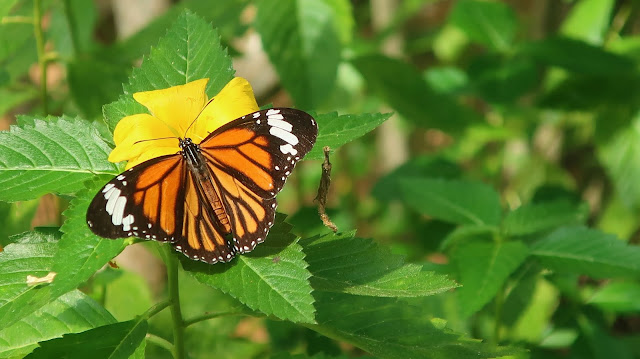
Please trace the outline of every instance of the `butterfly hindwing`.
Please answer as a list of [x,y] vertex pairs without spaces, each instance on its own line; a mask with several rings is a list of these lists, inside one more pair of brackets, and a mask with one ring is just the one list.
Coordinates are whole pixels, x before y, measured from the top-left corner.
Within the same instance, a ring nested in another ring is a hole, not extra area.
[[229,218],[234,241],[235,249],[241,253],[253,250],[255,245],[263,241],[275,218],[276,201],[275,196],[279,192],[298,161],[311,150],[317,136],[317,124],[311,116],[302,111],[286,108],[275,108],[260,111],[244,116],[221,127],[205,138],[200,145],[202,153],[213,176],[217,190],[224,203]]

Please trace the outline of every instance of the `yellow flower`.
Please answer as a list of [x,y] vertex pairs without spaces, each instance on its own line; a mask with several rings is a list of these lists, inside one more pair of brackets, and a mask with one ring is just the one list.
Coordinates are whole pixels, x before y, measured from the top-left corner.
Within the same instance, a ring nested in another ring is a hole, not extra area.
[[114,162],[128,161],[127,169],[150,159],[169,154],[175,154],[180,150],[177,137],[190,137],[194,143],[199,143],[210,133],[219,127],[239,117],[259,110],[251,86],[245,78],[235,77],[209,102],[205,90],[209,79],[201,79],[182,85],[154,91],[140,92],[133,94],[135,100],[146,107],[150,114],[137,114],[122,118],[118,123],[114,132],[115,147],[109,156],[109,161]]

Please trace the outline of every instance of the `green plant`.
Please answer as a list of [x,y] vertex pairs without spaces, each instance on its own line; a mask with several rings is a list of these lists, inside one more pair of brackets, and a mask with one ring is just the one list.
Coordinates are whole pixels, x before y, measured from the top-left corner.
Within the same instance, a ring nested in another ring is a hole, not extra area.
[[[368,29],[373,4],[343,0],[269,0],[181,1],[127,40],[102,45],[92,37],[100,13],[91,2],[79,0],[11,0],[0,3],[0,112],[16,121],[0,138],[0,357],[175,357],[339,358],[366,355],[387,358],[464,358],[523,357],[640,358],[637,327],[640,263],[637,241],[638,187],[639,46],[635,3],[592,0],[553,5],[524,22],[522,5],[480,0],[401,2],[387,23]],[[242,51],[229,46],[249,28],[256,31],[283,87],[297,107],[313,112],[320,128],[317,142],[278,198],[285,215],[279,214],[266,242],[230,263],[210,265],[189,260],[165,245],[150,242],[143,245],[164,260],[168,279],[157,293],[137,274],[107,264],[135,239],[107,240],[93,235],[84,221],[87,207],[97,190],[124,168],[106,160],[114,145],[112,132],[120,118],[147,111],[131,94],[209,78],[208,96],[216,94],[235,74],[231,60]],[[334,169],[328,212],[341,231],[335,234],[321,224],[312,200],[319,182],[323,146],[331,146]],[[49,227],[29,228],[37,207],[48,200],[54,202]],[[559,28],[549,27],[533,39],[533,24],[548,22],[551,13]],[[58,65],[67,71],[62,83],[46,83]],[[408,153],[398,168],[387,170],[389,155]],[[404,43],[401,53],[379,49],[400,37]],[[430,12],[443,14],[434,25],[416,21]],[[257,11],[250,27],[239,20],[246,8]],[[393,145],[380,146],[371,131],[379,138],[398,136]],[[385,103],[398,115],[389,122],[392,113],[380,109]]]

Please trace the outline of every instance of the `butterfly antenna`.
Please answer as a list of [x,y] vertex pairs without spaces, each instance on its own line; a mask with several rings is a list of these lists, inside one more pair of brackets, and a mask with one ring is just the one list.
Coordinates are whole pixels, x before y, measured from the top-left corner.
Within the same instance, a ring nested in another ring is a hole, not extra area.
[[192,126],[199,118],[201,114],[204,110],[214,99],[215,98],[211,98],[203,107],[199,113],[196,117],[187,128],[185,131],[184,135],[185,137],[187,133]]
[[143,142],[158,140],[171,139],[180,139],[177,137],[173,136],[171,137],[167,137],[157,138],[141,140],[134,142],[134,144],[137,144]]

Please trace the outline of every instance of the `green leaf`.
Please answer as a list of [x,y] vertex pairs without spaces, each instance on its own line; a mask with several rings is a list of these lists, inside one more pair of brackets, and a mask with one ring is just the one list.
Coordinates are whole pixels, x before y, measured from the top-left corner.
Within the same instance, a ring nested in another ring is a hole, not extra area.
[[186,10],[176,21],[168,31],[165,37],[161,38],[157,46],[152,49],[148,57],[145,57],[140,67],[133,70],[129,83],[124,85],[124,94],[132,94],[136,92],[167,88],[173,86],[185,84],[192,81],[204,78],[210,78],[206,92],[210,95],[216,94],[232,79],[235,72],[232,67],[231,59],[221,45],[219,36],[216,30],[212,29],[211,25],[198,16]]
[[5,246],[10,243],[8,236],[27,231],[31,228],[31,224],[40,202],[39,200],[32,200],[13,203],[8,203],[0,202],[0,246]]
[[376,128],[389,118],[391,114],[383,114],[379,113],[371,114],[345,115],[339,115],[335,112],[331,113],[314,116],[318,124],[319,133],[314,147],[304,159],[324,159],[323,147],[328,146],[333,150],[353,140],[362,136]]
[[582,0],[574,4],[565,20],[560,30],[561,34],[568,37],[582,40],[594,45],[602,44],[611,20],[611,16],[615,3],[613,0]]
[[449,180],[422,178],[407,178],[399,181],[400,190],[402,194],[402,200],[421,213],[446,221],[459,224],[488,225],[498,225],[500,220],[501,208],[499,196],[491,187],[482,183],[459,180]]
[[333,90],[340,58],[341,46],[334,25],[334,12],[327,2],[322,0],[261,0],[258,4],[255,26],[262,39],[263,46],[271,61],[274,65],[284,86],[290,94],[297,106],[304,109],[314,108],[321,104]]
[[166,34],[167,30],[186,9],[205,18],[205,20],[212,23],[224,37],[231,37],[247,28],[240,20],[240,15],[250,1],[246,0],[238,0],[217,2],[215,6],[211,6],[211,2],[199,0],[184,0],[174,4],[167,11],[153,17],[153,20],[138,32],[118,41],[97,54],[97,57],[101,58],[108,62],[124,62],[131,63],[148,53],[150,46],[156,44],[158,39]]
[[231,263],[210,265],[184,258],[182,262],[184,269],[188,271],[201,282],[228,293],[253,310],[258,310],[268,315],[272,315],[284,320],[306,323],[314,323],[314,313],[313,298],[311,294],[312,289],[309,283],[310,273],[307,268],[302,249],[295,236],[290,234],[291,226],[283,222],[281,217],[277,217],[276,221],[264,243],[257,246],[255,250],[250,253],[238,256]]
[[339,235],[330,234],[317,238],[312,238],[301,241],[304,249],[311,274],[311,285],[316,290],[368,296],[393,297],[409,297],[428,296],[455,288],[457,284],[446,277],[427,270],[420,265],[406,264],[401,256],[394,255],[388,250],[378,246],[371,240],[359,238],[353,238],[355,233],[347,233]]
[[[60,236],[50,232],[43,233],[33,232],[26,232],[11,239],[14,243],[7,245],[0,254],[0,322],[4,328],[9,326],[18,320],[30,314],[48,302],[49,296],[41,296],[46,289],[27,285],[27,275],[38,277],[46,276],[52,270],[54,257],[58,246],[57,238]],[[43,302],[34,303],[34,297],[43,298]]]
[[48,39],[53,43],[55,50],[59,57],[64,59],[78,57],[88,52],[97,44],[94,38],[94,31],[98,17],[98,11],[94,2],[81,0],[65,0],[64,5],[56,6],[52,6],[46,33]]
[[[37,93],[33,88],[28,88],[20,90],[12,89],[0,88],[0,115],[6,114],[8,111],[21,104],[37,97]],[[2,85],[0,80],[0,86]]]
[[636,114],[633,119],[631,124],[623,128],[614,135],[610,140],[603,143],[598,147],[600,160],[606,169],[620,199],[627,207],[634,209],[640,208],[640,188],[637,184],[640,173],[640,114]]
[[10,131],[0,132],[0,200],[7,201],[27,200],[37,198],[47,193],[73,194],[81,188],[83,182],[97,174],[117,174],[117,167],[106,160],[111,149],[100,135],[96,125],[86,121],[62,117],[51,121],[44,121],[33,118],[32,125],[12,126]]
[[355,24],[355,20],[353,16],[353,8],[350,1],[346,0],[321,0],[324,2],[332,9],[333,13],[334,28],[342,44],[348,44],[352,41]]
[[159,43],[143,61],[140,67],[133,70],[128,84],[124,84],[124,94],[119,100],[104,107],[104,113],[108,125],[112,130],[123,116],[146,112],[145,108],[134,102],[130,95],[136,92],[156,90],[184,84],[199,79],[210,78],[206,91],[210,97],[216,94],[232,79],[235,72],[232,67],[231,59],[221,45],[217,31],[212,29],[211,25],[189,11],[185,11],[176,21]]
[[1,19],[9,14],[12,8],[18,1],[19,0],[6,0],[0,3],[0,19]]
[[87,118],[96,118],[102,116],[102,106],[107,103],[117,100],[118,96],[122,89],[122,83],[127,80],[128,67],[121,65],[105,62],[96,58],[91,58],[87,59],[81,59],[68,63],[67,67],[69,88],[75,103]]
[[107,239],[94,235],[90,230],[86,222],[86,214],[90,202],[105,182],[90,182],[87,189],[78,193],[77,197],[72,200],[68,209],[62,214],[67,218],[60,230],[64,233],[59,242],[59,248],[54,259],[53,271],[58,273],[55,284],[56,291],[65,292],[75,288],[89,279],[94,273],[100,269],[125,248],[125,239]]
[[552,37],[536,42],[525,44],[521,50],[525,56],[530,56],[539,61],[547,65],[560,67],[579,74],[599,76],[613,76],[617,75],[626,76],[635,72],[635,63],[627,57],[609,52],[599,47],[594,46],[578,40],[559,37]]
[[539,70],[530,58],[514,57],[505,58],[495,55],[489,55],[485,56],[479,56],[474,59],[468,70],[471,85],[477,95],[491,102],[500,103],[511,103],[535,89],[539,81]]
[[588,217],[589,213],[589,209],[587,205],[578,206],[566,200],[561,200],[557,201],[531,204],[526,204],[508,213],[505,217],[503,224],[503,231],[506,235],[515,236],[526,235],[548,230],[564,225],[569,225],[583,223]]
[[63,295],[52,302],[33,312],[28,316],[10,326],[0,330],[0,357],[16,357],[26,355],[37,347],[37,343],[59,337],[68,333],[75,333],[116,322],[112,315],[92,299],[81,292],[76,290]]
[[413,177],[453,179],[461,176],[462,172],[459,166],[453,162],[443,157],[437,156],[423,155],[425,156],[417,156],[410,159],[408,161],[385,176],[379,179],[372,191],[373,196],[381,200],[389,201],[399,199],[402,195],[399,184],[403,179]]
[[352,62],[368,83],[369,87],[373,90],[384,100],[400,114],[417,125],[428,128],[437,128],[449,132],[460,132],[470,122],[478,118],[473,112],[459,104],[454,97],[439,93],[428,85],[419,71],[413,67],[401,61],[378,55],[368,55],[355,58]]
[[618,313],[636,313],[640,312],[640,303],[637,298],[640,298],[640,284],[628,281],[630,282],[615,282],[606,284],[595,292],[589,299],[587,303],[594,305],[606,311],[610,311]]
[[354,345],[380,358],[422,358],[429,359],[444,358],[471,359],[499,357],[505,355],[524,355],[521,349],[493,347],[476,340],[468,339],[446,328],[443,320],[435,318],[431,320],[423,309],[394,298],[379,298],[333,293],[315,292],[318,324],[308,327],[328,337]]
[[465,0],[456,2],[456,4],[450,15],[449,22],[463,31],[469,39],[494,49],[501,52],[506,52],[511,48],[518,26],[516,17],[509,5],[500,2],[490,1]]
[[459,305],[464,316],[470,315],[479,310],[492,299],[501,288],[510,274],[514,272],[527,257],[528,249],[521,241],[499,243],[483,242],[472,242],[461,244],[453,253],[452,260],[457,267],[462,288],[458,290]]
[[[12,256],[4,257],[11,247],[7,246],[4,252],[0,252],[0,262],[5,258],[8,268],[0,273],[16,273],[12,276],[2,277],[8,287],[7,292],[1,293],[2,297],[0,303],[0,321],[5,325],[9,325],[27,316],[35,310],[52,301],[62,295],[76,288],[86,281],[124,248],[124,239],[114,240],[97,237],[91,232],[86,224],[86,212],[91,199],[104,183],[93,183],[89,190],[80,191],[77,198],[71,201],[70,206],[63,214],[67,219],[61,228],[63,234],[60,240],[44,249],[37,248],[31,249],[23,249]],[[50,271],[56,273],[55,280],[50,284],[39,287],[27,287],[26,282],[26,275],[31,274],[38,277],[46,275]],[[36,232],[29,232],[24,235],[27,240],[38,240],[42,243],[43,237],[49,242],[56,240],[52,235],[44,237]],[[16,261],[23,264],[17,267],[28,272],[16,272]]]
[[583,274],[598,278],[621,276],[632,276],[637,277],[640,273],[640,247],[628,245],[613,235],[607,234],[594,229],[583,227],[564,227],[551,233],[531,246],[531,254],[537,258],[543,265],[557,272]]
[[67,334],[60,338],[40,343],[40,347],[35,350],[31,355],[27,356],[28,359],[49,358],[83,359],[92,358],[126,359],[130,357],[144,340],[147,330],[148,325],[146,320],[139,319],[130,321],[106,325],[77,334]]

